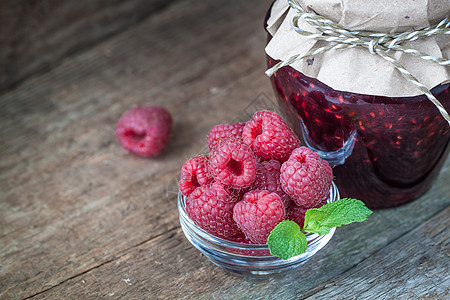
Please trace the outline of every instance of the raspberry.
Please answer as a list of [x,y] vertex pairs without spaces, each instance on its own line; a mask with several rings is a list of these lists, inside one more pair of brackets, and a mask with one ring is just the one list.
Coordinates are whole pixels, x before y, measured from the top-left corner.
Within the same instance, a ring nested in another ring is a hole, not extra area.
[[[269,256],[271,255],[269,250],[252,250],[244,249],[228,248],[227,250],[234,253],[241,255],[254,256]],[[249,245],[254,244],[245,235],[242,231],[241,231],[231,238],[229,240],[233,242],[243,244],[247,244]]]
[[209,186],[205,185],[201,186],[200,186],[197,188],[191,193],[186,197],[186,209],[187,211],[187,207],[190,206],[191,202],[193,202],[197,201],[198,198],[200,198]]
[[[286,218],[295,222],[302,228],[303,228],[304,224],[305,215],[308,208],[296,205],[296,203],[292,200],[291,200],[289,205],[286,210]],[[317,203],[317,205],[310,208],[318,208],[326,204],[328,198],[326,198],[321,202]]]
[[194,192],[189,195],[186,201],[186,211],[189,217],[193,220],[196,225],[210,233],[219,237],[225,238],[229,238],[235,235],[240,231],[233,219],[233,208],[238,200],[232,192],[219,183],[215,182],[209,185],[198,187]]
[[208,136],[208,145],[210,152],[220,143],[224,140],[228,138],[241,138],[243,129],[246,123],[244,122],[240,122],[233,124],[220,124],[215,126],[209,131]]
[[257,191],[251,191],[245,194],[243,199],[235,205],[233,212],[233,217],[238,226],[253,243],[261,244],[265,244],[270,233],[275,226],[280,222],[285,219],[285,208],[280,198],[277,194],[262,190]]
[[318,207],[329,197],[329,193],[332,182],[332,171],[330,165],[326,161],[321,159],[317,153],[306,147],[299,147],[293,151],[288,160],[282,164],[280,171],[281,171],[280,180],[283,190],[295,201],[296,205],[307,208]]
[[307,210],[308,209],[300,206],[296,206],[295,202],[290,205],[286,212],[287,217],[286,218],[295,222],[301,227],[299,228],[303,228],[304,224],[305,214]]
[[255,154],[265,160],[277,159],[281,162],[286,161],[293,150],[301,145],[298,138],[295,134],[282,119],[279,115],[274,112],[264,111],[259,111],[254,114],[252,118],[244,127],[242,135],[244,143],[246,143],[253,150]]
[[130,110],[123,114],[116,125],[115,134],[121,146],[129,152],[142,157],[152,157],[161,153],[166,146],[169,140],[172,124],[172,118],[169,112],[165,108],[154,106],[139,106]]
[[216,181],[235,189],[244,188],[248,186],[254,181],[256,174],[256,160],[253,151],[248,146],[237,139],[226,139],[211,152],[209,168],[210,172]]
[[240,232],[235,235],[229,239],[231,241],[236,243],[247,244],[253,244],[250,239],[249,240],[241,230]]
[[268,161],[264,161],[256,165],[256,177],[254,181],[249,188],[249,190],[266,190],[278,194],[286,207],[290,204],[291,200],[290,196],[285,193],[281,186],[280,179],[280,173],[281,163],[276,160],[272,160]]
[[208,156],[203,155],[199,155],[190,159],[182,166],[180,179],[179,186],[181,193],[186,196],[193,192],[197,187],[211,183],[213,179],[208,170],[209,160]]

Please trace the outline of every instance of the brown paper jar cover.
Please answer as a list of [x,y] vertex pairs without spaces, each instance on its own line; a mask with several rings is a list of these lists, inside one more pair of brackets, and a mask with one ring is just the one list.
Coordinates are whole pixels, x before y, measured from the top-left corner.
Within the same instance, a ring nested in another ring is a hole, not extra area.
[[[290,66],[307,76],[315,78],[336,90],[365,94],[395,97],[414,96],[422,94],[417,87],[400,74],[391,63],[376,55],[371,54],[367,49],[358,48],[333,50],[315,56],[313,65],[305,60],[298,61]],[[450,14],[450,1],[446,0],[415,1],[405,0],[356,1],[351,0],[299,0],[302,7],[329,19],[349,30],[355,30],[392,33],[423,28],[436,23]],[[273,6],[272,12],[267,22],[267,29],[273,37],[266,47],[266,53],[274,59],[285,60],[296,54],[305,52],[319,46],[324,46],[324,42],[319,42],[297,34],[291,27],[290,23],[295,13],[294,9],[290,9],[286,0],[276,0]],[[424,60],[419,57],[392,50],[392,56],[398,60],[407,70],[429,89],[450,80],[448,67]],[[410,43],[411,47],[430,55],[450,59],[450,36],[442,35],[437,38],[433,37],[416,40]],[[300,27],[311,32],[319,32],[305,22]]]

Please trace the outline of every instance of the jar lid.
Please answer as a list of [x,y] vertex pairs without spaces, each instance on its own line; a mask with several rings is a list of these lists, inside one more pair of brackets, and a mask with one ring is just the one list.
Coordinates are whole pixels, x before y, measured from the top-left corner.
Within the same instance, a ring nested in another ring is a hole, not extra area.
[[[315,78],[337,90],[365,94],[395,97],[414,96],[423,94],[413,83],[402,75],[393,64],[382,57],[360,47],[335,49],[317,54],[295,62],[290,65],[307,76]],[[345,0],[298,0],[299,4],[306,10],[331,20],[348,30],[352,30],[391,33],[422,29],[433,24],[450,15],[450,2],[446,0],[432,0],[426,1],[398,0],[359,1]],[[273,37],[266,47],[266,53],[274,59],[285,61],[296,54],[305,53],[316,48],[323,47],[331,43],[324,41],[318,41],[299,34],[292,28],[291,23],[297,12],[291,8],[286,0],[277,0],[272,7],[267,24],[267,30]],[[391,50],[388,54],[397,61],[426,87],[430,89],[436,86],[450,81],[448,67],[421,58],[404,52]],[[450,56],[450,36],[444,34],[417,39],[407,42],[406,46],[431,55],[448,60]],[[299,28],[314,33],[321,33],[300,17],[297,24]]]

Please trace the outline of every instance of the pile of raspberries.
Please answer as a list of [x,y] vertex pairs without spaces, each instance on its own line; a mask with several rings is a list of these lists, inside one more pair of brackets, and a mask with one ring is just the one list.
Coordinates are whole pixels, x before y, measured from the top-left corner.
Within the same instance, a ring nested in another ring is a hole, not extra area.
[[311,149],[302,146],[297,136],[277,113],[263,110],[256,112],[248,122],[215,125],[208,134],[209,154],[199,155],[188,160],[182,167],[179,185],[180,191],[186,198],[186,212],[195,224],[213,235],[235,242],[253,244],[265,244],[272,229],[280,222],[286,219],[294,221],[302,228],[306,210],[324,205],[328,199],[333,177],[331,166]]

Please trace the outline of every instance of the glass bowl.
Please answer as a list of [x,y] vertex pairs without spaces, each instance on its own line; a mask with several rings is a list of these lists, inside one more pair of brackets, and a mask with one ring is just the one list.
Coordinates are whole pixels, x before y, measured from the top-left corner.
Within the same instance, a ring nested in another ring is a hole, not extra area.
[[[266,275],[284,272],[295,268],[303,264],[317,252],[327,244],[335,232],[333,227],[327,235],[322,235],[307,233],[306,237],[308,244],[306,252],[286,260],[270,255],[267,244],[246,244],[229,241],[215,236],[197,226],[188,216],[185,209],[185,202],[186,198],[179,191],[178,198],[178,202],[179,218],[182,230],[190,243],[203,253],[209,260],[218,266],[227,270],[244,275]],[[328,203],[338,200],[340,198],[339,191],[333,182],[330,192]]]

